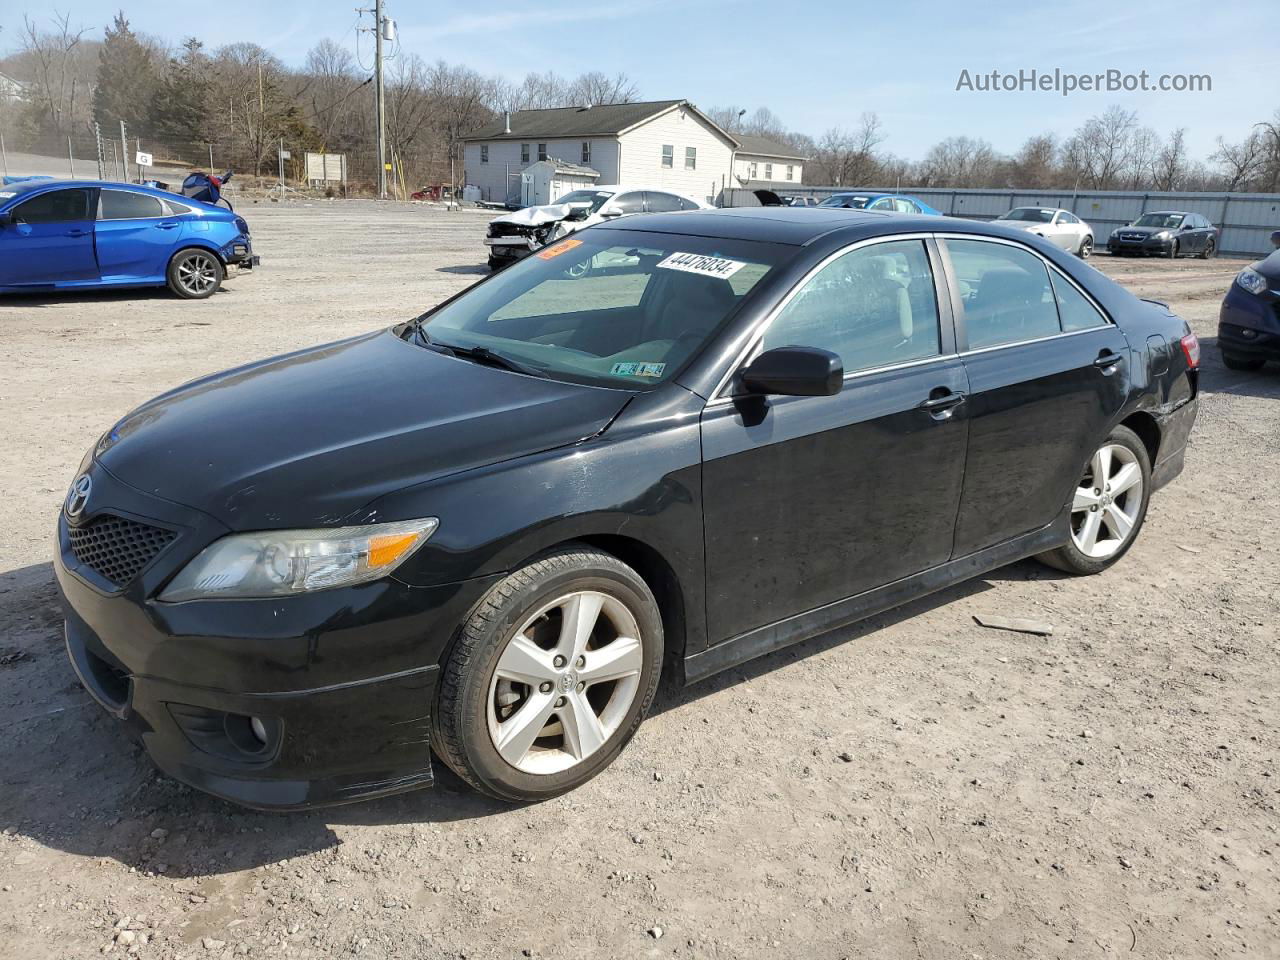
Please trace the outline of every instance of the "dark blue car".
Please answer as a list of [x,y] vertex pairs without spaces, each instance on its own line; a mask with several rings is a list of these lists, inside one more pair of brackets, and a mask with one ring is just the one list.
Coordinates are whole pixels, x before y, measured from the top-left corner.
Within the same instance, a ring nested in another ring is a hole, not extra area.
[[116,287],[166,286],[184,299],[204,299],[217,291],[229,270],[250,269],[257,264],[246,221],[231,211],[147,187],[111,182],[38,180],[0,187],[0,293]]
[[917,198],[905,195],[868,192],[847,191],[830,195],[817,205],[823,208],[840,208],[873,210],[893,213],[920,214],[942,217],[942,213]]

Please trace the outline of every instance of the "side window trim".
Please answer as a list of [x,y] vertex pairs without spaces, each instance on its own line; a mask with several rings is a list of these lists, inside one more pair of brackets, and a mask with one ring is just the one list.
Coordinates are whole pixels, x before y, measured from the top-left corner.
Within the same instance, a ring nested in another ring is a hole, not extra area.
[[941,270],[944,255],[936,241],[937,234],[920,232],[887,235],[859,240],[835,250],[809,269],[756,325],[741,352],[728,367],[710,396],[708,404],[733,402],[734,396],[729,390],[737,373],[760,353],[765,333],[774,320],[810,281],[834,261],[858,249],[890,242],[923,241],[933,276],[940,334],[940,351],[938,355],[901,363],[846,372],[845,381],[870,375],[886,370],[945,361],[957,357],[956,313],[946,287],[945,275]]
[[[1067,282],[1091,304],[1106,321],[1106,326],[1116,326],[1114,319],[1091,294],[1066,273],[1038,252],[1018,242],[1004,238],[950,233],[932,235],[937,242],[946,268],[947,285],[953,305],[953,320],[957,351],[960,356],[1011,348],[1058,338],[1093,332],[1103,328],[1097,327],[1068,332],[1060,329],[1058,333],[1047,336],[971,349],[969,348],[963,306],[947,242],[951,240],[975,240],[1011,246],[1029,253],[1041,261],[1050,274],[1059,276]],[[1058,324],[1061,328],[1061,315]]]

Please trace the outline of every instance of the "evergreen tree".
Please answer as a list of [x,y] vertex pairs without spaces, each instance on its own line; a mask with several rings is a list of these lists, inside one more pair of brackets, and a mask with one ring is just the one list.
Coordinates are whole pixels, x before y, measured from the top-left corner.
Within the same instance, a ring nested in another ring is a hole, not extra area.
[[169,62],[156,81],[150,109],[152,135],[158,139],[185,144],[207,142],[211,137],[206,110],[210,87],[208,72],[208,61],[200,41],[192,37],[184,40],[182,54]]
[[117,13],[111,26],[106,29],[103,44],[100,50],[97,83],[94,95],[94,116],[108,135],[122,119],[127,124],[130,136],[150,133],[149,114],[155,82],[155,68],[153,50],[138,39],[121,10]]

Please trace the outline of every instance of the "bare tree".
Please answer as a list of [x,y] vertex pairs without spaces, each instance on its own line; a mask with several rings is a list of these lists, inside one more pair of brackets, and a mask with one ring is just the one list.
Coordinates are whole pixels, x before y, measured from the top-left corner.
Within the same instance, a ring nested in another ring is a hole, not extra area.
[[569,85],[567,93],[569,102],[563,105],[569,106],[580,105],[592,105],[636,102],[639,98],[639,88],[625,73],[619,73],[609,76],[597,70],[580,75]]
[[1158,153],[1152,166],[1152,188],[1158,191],[1172,191],[1184,189],[1188,165],[1185,142],[1186,128],[1176,128]]
[[[321,144],[328,150],[337,146],[354,113],[364,106],[364,100],[356,97],[356,93],[370,78],[362,77],[353,56],[349,50],[325,38],[309,51],[305,62],[304,75],[306,82],[299,94],[305,103],[308,120],[317,131]],[[393,61],[393,74],[401,61]]]
[[821,178],[827,183],[838,186],[852,186],[871,182],[878,169],[876,148],[885,140],[881,123],[876,113],[868,112],[861,115],[858,126],[853,130],[834,128],[827,130],[818,141],[813,159]]
[[1088,119],[1063,146],[1067,166],[1074,169],[1083,183],[1092,189],[1115,189],[1124,173],[1132,167],[1135,133],[1138,128],[1137,113],[1113,105],[1102,114]]
[[933,186],[974,187],[990,185],[994,179],[994,174],[999,158],[989,142],[984,140],[961,135],[947,138],[930,148],[922,164],[927,185]]
[[1256,128],[1242,141],[1235,144],[1227,143],[1220,135],[1217,139],[1217,148],[1209,160],[1221,169],[1224,182],[1222,187],[1227,191],[1235,191],[1243,188],[1260,175],[1265,165],[1266,155],[1266,146],[1262,136]]
[[32,75],[32,91],[29,98],[37,111],[37,123],[41,128],[60,135],[68,133],[79,119],[87,119],[87,106],[91,100],[92,85],[83,81],[83,72],[77,69],[77,53],[89,28],[71,28],[69,15],[54,13],[51,18],[53,26],[52,30],[43,30],[27,16],[23,17],[23,31],[20,38],[20,49]]
[[1052,185],[1057,176],[1058,145],[1054,135],[1045,133],[1029,137],[1009,164],[1009,178],[1013,187],[1047,187]]

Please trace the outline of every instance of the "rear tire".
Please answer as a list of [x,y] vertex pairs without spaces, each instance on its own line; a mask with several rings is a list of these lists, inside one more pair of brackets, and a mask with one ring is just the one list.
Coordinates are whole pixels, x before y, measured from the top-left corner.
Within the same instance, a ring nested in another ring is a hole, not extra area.
[[1071,534],[1067,544],[1036,557],[1044,564],[1067,573],[1089,575],[1100,573],[1118,562],[1137,539],[1145,519],[1151,488],[1151,463],[1146,447],[1136,433],[1124,426],[1117,426],[1090,459],[1074,492],[1070,520]]
[[1082,259],[1087,259],[1092,255],[1093,249],[1093,238],[1090,236],[1085,236],[1081,241],[1077,254]]
[[225,276],[225,269],[217,255],[207,250],[196,248],[180,250],[171,260],[166,272],[168,288],[182,299],[206,299],[218,291]]
[[642,577],[616,557],[582,544],[570,544],[542,556],[506,577],[489,591],[462,626],[445,663],[432,716],[432,746],[439,757],[464,780],[481,792],[508,801],[533,802],[556,796],[585,783],[610,764],[637,730],[656,694],[663,657],[662,617],[652,593]]
[[1224,351],[1221,356],[1223,364],[1230,370],[1244,372],[1254,372],[1260,370],[1264,365],[1265,359],[1251,358],[1228,353]]
[[1210,259],[1214,257],[1216,252],[1216,244],[1215,239],[1211,238],[1206,242],[1206,246],[1199,256],[1203,259]]

